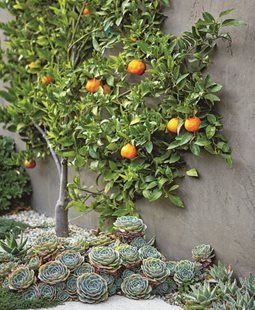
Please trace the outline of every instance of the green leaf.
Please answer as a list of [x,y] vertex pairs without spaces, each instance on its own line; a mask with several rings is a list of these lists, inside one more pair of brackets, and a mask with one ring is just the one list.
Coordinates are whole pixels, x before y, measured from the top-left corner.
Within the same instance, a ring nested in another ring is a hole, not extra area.
[[199,177],[197,170],[194,168],[191,169],[187,171],[186,172],[187,175],[191,177]]
[[73,207],[79,212],[84,212],[85,208],[85,206],[83,202],[79,201],[72,201],[68,204],[67,208]]
[[178,207],[184,208],[184,204],[180,197],[177,195],[169,194],[169,198],[171,203]]
[[96,51],[100,51],[100,48],[98,43],[95,37],[93,37],[92,40],[93,47]]
[[214,17],[209,13],[207,12],[203,12],[203,14],[202,14],[205,20],[205,21],[210,22],[211,22],[215,21]]
[[236,10],[232,8],[232,9],[225,10],[220,13],[219,16],[220,17],[222,17],[231,13],[235,11]]
[[146,145],[146,151],[150,154],[152,152],[153,148],[153,143],[152,142],[148,142]]
[[140,122],[140,118],[139,117],[135,117],[130,123],[130,125],[132,125],[136,124]]
[[217,96],[213,94],[207,94],[203,97],[206,99],[212,102],[212,103],[216,101],[220,101],[220,98]]
[[145,41],[140,40],[136,42],[138,43],[137,44],[144,53],[147,54],[150,52],[150,45],[145,42]]
[[210,139],[214,136],[216,131],[216,127],[210,125],[206,127],[206,135],[208,139]]
[[200,154],[200,147],[198,145],[194,144],[193,143],[190,147],[191,151],[194,155],[199,156]]
[[176,84],[177,85],[189,75],[189,73],[187,73],[181,76],[177,79]]
[[107,77],[106,81],[109,86],[114,86],[114,76],[111,76]]
[[245,26],[247,25],[244,21],[235,19],[227,19],[223,21],[222,25],[223,27],[226,26]]

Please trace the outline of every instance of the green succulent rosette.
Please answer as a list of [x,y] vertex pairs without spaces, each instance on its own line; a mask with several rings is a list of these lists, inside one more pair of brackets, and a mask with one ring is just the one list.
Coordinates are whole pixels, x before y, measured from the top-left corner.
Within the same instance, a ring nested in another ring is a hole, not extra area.
[[65,291],[60,289],[60,290],[57,291],[56,296],[56,300],[61,301],[59,302],[64,302],[69,300],[73,298],[72,297],[69,293]]
[[9,276],[9,288],[13,290],[23,290],[27,288],[35,282],[35,280],[34,271],[29,269],[28,267],[21,266],[13,271]]
[[57,290],[55,286],[49,284],[43,283],[39,283],[37,287],[37,288],[40,298],[44,299],[44,298],[52,300],[55,299]]
[[104,279],[99,275],[95,273],[85,273],[77,278],[77,291],[78,297],[81,302],[92,304],[94,303],[98,303],[104,301],[108,299],[108,289],[106,280]]
[[68,277],[66,281],[66,287],[65,291],[71,295],[74,295],[76,293],[77,287],[77,277],[73,275],[72,275]]
[[84,273],[90,273],[95,272],[95,269],[91,264],[87,263],[83,263],[83,264],[73,270],[74,275],[78,277],[79,276],[83,274]]
[[77,267],[78,267],[84,262],[84,258],[80,253],[73,250],[66,250],[57,256],[56,259],[58,261],[65,265],[69,270],[73,270]]
[[45,235],[40,236],[35,240],[34,247],[34,252],[39,255],[42,256],[46,256],[56,251],[57,248],[59,244],[58,239],[54,234],[47,234]]
[[182,260],[178,262],[177,262],[174,275],[174,279],[177,283],[181,284],[189,282],[193,280],[195,276],[195,264],[192,262],[188,260]]
[[114,241],[106,234],[102,234],[98,236],[93,236],[88,239],[89,245],[91,247],[95,246],[99,246],[108,245],[112,243]]
[[117,218],[113,225],[114,229],[118,231],[130,233],[144,233],[147,227],[144,223],[143,220],[138,218],[139,217],[131,216],[122,216]]
[[147,243],[145,239],[142,237],[140,236],[135,238],[131,241],[130,245],[131,245],[137,248],[138,249],[139,249],[143,246],[147,245]]
[[64,281],[60,282],[59,282],[53,285],[56,289],[57,291],[60,290],[65,290],[66,286],[66,282]]
[[140,273],[132,269],[125,269],[122,273],[121,277],[123,278],[121,279],[124,279],[129,276],[133,274],[138,274]]
[[36,255],[37,256],[34,256],[30,258],[28,264],[27,262],[27,267],[33,270],[38,270],[42,263],[42,258]]
[[65,281],[68,277],[70,273],[70,272],[66,266],[60,262],[58,261],[52,261],[42,265],[39,269],[38,278],[43,282],[47,284],[55,284],[59,282]]
[[27,300],[31,301],[39,298],[39,294],[38,289],[36,285],[33,285],[31,286],[23,291],[22,290],[22,295],[25,300]]
[[215,255],[214,252],[214,250],[210,245],[206,244],[200,244],[202,245],[198,245],[192,249],[192,258],[196,261],[202,263],[202,264],[207,263],[207,265],[210,265]]
[[141,260],[146,259],[152,257],[154,258],[165,259],[163,255],[154,247],[150,245],[147,245],[143,246],[138,250],[139,256]]
[[155,295],[160,296],[164,296],[168,294],[176,289],[176,283],[171,279],[166,279],[165,281],[161,283],[154,287],[152,292],[154,296]]
[[89,254],[89,260],[91,264],[92,265],[97,268],[109,271],[114,272],[120,268],[122,262],[119,253],[110,247],[104,246],[98,246],[93,248],[92,248],[90,253]]
[[129,276],[124,279],[121,285],[121,290],[126,297],[133,299],[146,299],[150,298],[150,296],[152,289],[149,283],[148,279],[145,278],[140,275],[136,274],[134,274]]
[[139,263],[140,261],[140,259],[137,248],[133,246],[126,244],[121,244],[121,245],[117,247],[117,251],[118,251],[122,260],[122,264],[125,266],[135,265]]
[[143,274],[147,277],[150,282],[155,283],[160,283],[164,282],[167,277],[169,277],[170,273],[169,270],[168,270],[165,262],[157,258],[148,258],[144,260],[143,261],[141,268],[143,272]]
[[168,271],[169,269],[170,275],[170,276],[174,276],[175,271],[177,262],[175,261],[167,261],[166,264]]
[[76,251],[77,252],[84,253],[88,250],[89,246],[89,242],[87,240],[81,239],[73,243],[66,244],[64,245],[65,249],[70,250]]

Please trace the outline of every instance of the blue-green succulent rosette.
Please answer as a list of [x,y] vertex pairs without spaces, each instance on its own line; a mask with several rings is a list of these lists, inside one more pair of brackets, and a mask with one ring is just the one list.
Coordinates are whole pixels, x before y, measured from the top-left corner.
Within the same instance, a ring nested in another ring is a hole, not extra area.
[[27,265],[28,268],[34,270],[38,270],[42,263],[42,258],[36,255],[32,257],[31,257],[28,262]]
[[89,258],[90,264],[94,266],[97,270],[112,272],[116,272],[121,266],[122,261],[118,252],[112,248],[111,247],[103,246],[99,246],[92,248],[90,253],[89,254]]
[[63,252],[56,257],[56,261],[58,261],[65,265],[71,271],[78,267],[84,262],[84,258],[80,253],[73,250],[67,250]]
[[137,217],[133,216],[120,216],[122,217],[118,217],[116,221],[114,222],[113,226],[116,231],[124,232],[129,233],[135,233],[133,234],[139,233],[143,234],[145,231],[147,227],[144,223],[143,220]]
[[40,297],[37,286],[35,285],[33,285],[23,291],[22,292],[22,296],[25,300],[29,300],[29,301],[37,299]]
[[149,283],[148,279],[145,278],[140,275],[136,274],[134,274],[129,276],[124,279],[121,285],[121,290],[124,295],[129,298],[134,299],[148,299],[150,298],[152,289]]
[[56,294],[56,300],[57,300],[61,302],[65,302],[66,301],[74,299],[72,298],[74,297],[67,292],[63,290],[59,289]]
[[139,252],[140,259],[144,259],[152,257],[162,259],[160,260],[165,260],[165,257],[154,247],[150,245],[145,245],[140,248],[138,252]]
[[132,267],[130,266],[135,266],[139,264],[140,264],[140,259],[139,254],[137,248],[128,244],[120,244],[116,249],[119,253],[122,260],[122,264],[128,268]]
[[12,290],[23,290],[27,288],[32,285],[35,281],[34,271],[29,269],[28,267],[21,266],[13,271],[9,276],[8,281],[9,279],[9,288]]
[[67,278],[66,282],[66,286],[65,291],[71,295],[72,295],[76,294],[77,286],[77,277],[75,275],[71,275]]
[[77,278],[77,291],[78,297],[81,302],[92,304],[94,303],[98,303],[104,301],[108,299],[108,292],[107,281],[99,275],[95,273],[85,273]]
[[53,285],[48,284],[44,283],[39,283],[37,287],[38,293],[40,298],[44,299],[48,299],[52,300],[55,299],[57,291],[56,287]]
[[139,249],[143,246],[147,245],[147,243],[145,239],[142,237],[140,236],[135,238],[131,241],[130,245],[131,245],[137,248],[138,249]]
[[153,287],[153,292],[152,290],[153,295],[164,296],[168,294],[176,289],[176,283],[171,279],[166,279],[165,281],[161,283],[156,286]]
[[188,260],[182,260],[178,262],[177,262],[174,275],[174,280],[179,284],[190,282],[194,279],[195,275],[195,264],[192,262]]
[[166,264],[167,268],[169,271],[171,277],[174,276],[175,271],[177,262],[175,261],[167,261]]
[[42,282],[49,284],[55,284],[59,282],[65,281],[68,277],[70,273],[69,269],[65,265],[58,261],[52,261],[43,265],[39,268],[38,277]]
[[203,267],[207,267],[211,265],[215,256],[214,249],[208,244],[202,244],[195,246],[192,250],[192,258],[197,262],[201,263]]
[[59,244],[58,239],[54,234],[48,234],[40,236],[35,240],[33,247],[34,252],[40,256],[42,256],[43,257],[48,255],[51,254],[57,250]]
[[157,283],[158,284],[164,282],[166,279],[170,274],[169,270],[168,270],[165,262],[157,258],[146,258],[148,259],[144,259],[141,268],[143,273],[150,282],[155,284]]
[[83,274],[84,273],[90,273],[95,272],[95,269],[91,264],[87,263],[83,263],[83,264],[73,270],[74,275],[78,277],[79,276]]

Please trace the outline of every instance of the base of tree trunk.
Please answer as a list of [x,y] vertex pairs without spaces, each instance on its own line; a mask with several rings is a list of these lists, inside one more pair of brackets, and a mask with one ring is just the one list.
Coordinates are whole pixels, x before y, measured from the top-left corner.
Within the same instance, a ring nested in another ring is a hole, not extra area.
[[68,226],[68,212],[69,211],[65,210],[66,204],[64,203],[59,203],[59,201],[56,205],[55,210],[55,225],[56,235],[59,237],[68,237],[69,233]]

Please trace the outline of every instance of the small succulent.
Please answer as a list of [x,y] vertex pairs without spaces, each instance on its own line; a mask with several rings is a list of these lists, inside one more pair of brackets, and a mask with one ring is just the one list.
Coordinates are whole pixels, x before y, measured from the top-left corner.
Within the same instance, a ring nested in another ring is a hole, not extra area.
[[139,249],[143,246],[148,244],[147,243],[145,239],[143,237],[139,236],[137,237],[136,237],[131,241],[130,245],[131,245],[137,248],[138,249]]
[[206,244],[202,244],[197,246],[192,249],[192,258],[196,261],[202,264],[203,267],[207,267],[212,264],[212,261],[215,256],[214,251],[214,250],[210,245]]
[[108,292],[109,296],[112,296],[116,294],[118,289],[116,284],[114,282],[112,285],[108,287]]
[[57,290],[65,290],[66,288],[66,282],[64,281],[60,282],[59,282],[53,285],[56,289]]
[[174,276],[175,271],[177,262],[175,261],[167,261],[166,264],[168,271],[169,269],[170,275],[170,276]]
[[104,279],[105,279],[107,283],[108,291],[109,296],[111,296],[115,294],[117,290],[117,286],[115,284],[115,280],[114,276],[111,275],[106,273],[100,273],[100,276]]
[[81,302],[93,304],[91,303],[98,303],[104,301],[108,298],[108,292],[107,283],[105,279],[104,279],[99,275],[95,273],[86,273],[78,277],[77,282],[77,291],[78,297]]
[[178,262],[177,262],[174,275],[174,279],[177,283],[181,284],[183,283],[190,282],[194,279],[195,275],[195,267],[194,263],[188,260],[182,260]]
[[59,282],[65,281],[68,277],[70,273],[70,272],[66,266],[60,262],[56,261],[51,261],[47,263],[46,263],[39,268],[38,278],[43,282],[47,284],[55,284]]
[[121,289],[124,295],[129,298],[134,299],[146,299],[150,298],[150,296],[152,289],[149,283],[148,279],[145,278],[140,275],[136,274],[134,274],[129,276],[124,279],[121,285]]
[[157,258],[164,259],[164,256],[154,247],[150,245],[145,245],[140,248],[138,252],[139,252],[139,256],[141,260],[152,257]]
[[14,257],[6,252],[1,252],[0,250],[0,264],[3,263],[9,262],[13,260]]
[[61,301],[59,302],[64,302],[69,300],[73,298],[72,297],[69,293],[65,291],[60,289],[60,290],[57,291],[56,296],[56,300]]
[[34,247],[34,252],[40,256],[44,256],[43,257],[48,255],[51,254],[56,251],[59,243],[58,242],[58,238],[53,234],[47,234],[45,235],[40,236],[35,240]]
[[65,265],[69,270],[73,270],[78,267],[83,263],[84,259],[84,258],[80,253],[73,250],[66,250],[57,256],[56,259],[58,261]]
[[109,247],[103,246],[98,246],[93,248],[89,254],[89,260],[91,264],[95,267],[99,269],[103,269],[114,272],[120,268],[121,266],[121,259],[119,253],[113,249]]
[[168,269],[167,268],[166,263],[161,260],[157,258],[146,258],[148,259],[144,259],[141,268],[142,270],[144,275],[147,277],[150,282],[159,284],[165,281],[168,276],[169,278],[170,273]]
[[35,282],[35,280],[34,271],[29,269],[30,268],[26,267],[21,266],[13,271],[9,276],[9,288],[13,290],[23,290],[27,288]]
[[131,269],[125,269],[122,273],[121,277],[123,278],[121,279],[124,279],[129,276],[133,274],[137,274],[137,272],[135,270]]
[[89,246],[89,242],[87,240],[81,239],[71,244],[65,244],[65,248],[69,250],[73,250],[81,253],[85,253],[88,250]]
[[95,268],[91,265],[88,263],[83,263],[83,264],[73,270],[74,275],[78,277],[79,276],[83,274],[84,273],[90,273],[95,272]]
[[140,261],[140,260],[137,248],[127,244],[121,244],[118,248],[117,246],[117,251],[118,251],[122,260],[122,264],[125,266],[130,266],[138,264]]
[[226,303],[226,309],[245,310],[254,310],[255,308],[255,298],[254,296],[250,296],[247,291],[245,294],[243,294],[238,291],[235,298],[231,297],[230,296],[230,300]]
[[34,300],[39,298],[39,294],[38,289],[36,285],[33,285],[31,286],[23,291],[22,290],[22,295],[25,300],[30,300],[28,301]]
[[168,294],[176,289],[176,285],[175,282],[171,279],[166,279],[165,281],[161,283],[154,287],[152,292],[154,295],[163,296],[167,295]]
[[241,279],[241,290],[244,294],[247,291],[250,295],[251,296],[255,296],[255,276],[251,274],[246,278],[245,279]]
[[32,256],[29,260],[27,264],[27,268],[28,267],[33,270],[38,270],[42,263],[42,261],[41,257],[40,257],[36,255],[34,256]]
[[89,246],[93,247],[94,246],[101,246],[110,244],[114,241],[106,234],[101,234],[97,236],[90,237],[88,241],[89,242]]
[[236,280],[232,281],[229,280],[228,282],[224,282],[220,281],[219,280],[218,285],[220,289],[220,291],[223,297],[226,301],[228,300],[228,296],[236,296],[236,294],[238,290],[238,288]]
[[12,262],[6,262],[8,263],[4,263],[0,264],[0,278],[3,278],[9,275],[13,269],[14,270],[18,265],[18,263]]
[[121,289],[121,285],[123,281],[123,278],[121,277],[117,277],[115,281],[116,290],[119,291]]
[[77,281],[77,277],[73,275],[72,275],[68,277],[66,281],[66,287],[65,291],[71,295],[75,294],[76,293],[77,285],[76,286]]
[[222,264],[219,261],[218,265],[219,266],[215,265],[210,269],[209,273],[215,282],[223,281],[221,282],[227,282],[231,279],[233,275],[233,271],[231,267],[226,267]]
[[143,220],[138,218],[139,217],[131,216],[122,216],[117,218],[113,225],[115,230],[123,232],[134,233],[144,233],[147,227],[144,223]]
[[13,256],[20,257],[20,258],[25,257],[29,249],[26,245],[28,240],[27,238],[25,239],[23,238],[23,234],[22,232],[18,240],[16,234],[12,233],[11,233],[7,235],[5,241],[0,240],[0,246],[4,251]]
[[55,299],[56,293],[57,291],[55,286],[49,284],[43,283],[39,283],[37,287],[38,292],[41,299],[42,298],[51,299],[51,300]]

